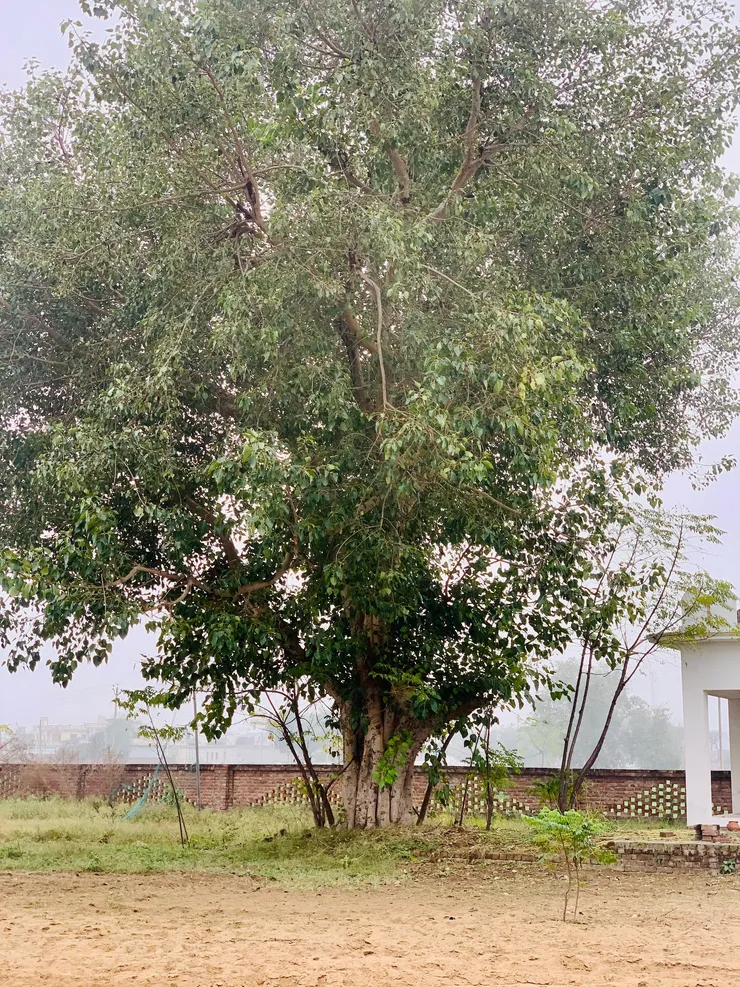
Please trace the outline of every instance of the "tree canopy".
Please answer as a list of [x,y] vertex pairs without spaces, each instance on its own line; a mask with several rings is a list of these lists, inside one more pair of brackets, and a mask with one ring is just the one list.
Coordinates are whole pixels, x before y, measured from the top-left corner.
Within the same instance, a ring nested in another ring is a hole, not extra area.
[[297,4],[292,0],[99,0],[95,15],[118,14],[106,43],[94,43],[70,23],[71,69],[33,76],[22,91],[2,94],[0,133],[0,573],[6,593],[1,623],[10,666],[38,663],[43,642],[54,640],[53,676],[65,683],[81,661],[104,662],[114,639],[144,617],[158,630],[158,649],[144,668],[177,706],[197,687],[207,693],[203,728],[213,736],[264,689],[296,680],[334,699],[344,739],[345,803],[349,824],[372,825],[409,818],[413,758],[434,730],[485,705],[521,702],[541,671],[539,661],[575,638],[591,550],[626,506],[628,495],[689,460],[699,438],[723,432],[735,412],[734,184],[719,166],[737,99],[739,41],[728,7],[667,0],[633,0],[595,5],[582,0],[327,0]]

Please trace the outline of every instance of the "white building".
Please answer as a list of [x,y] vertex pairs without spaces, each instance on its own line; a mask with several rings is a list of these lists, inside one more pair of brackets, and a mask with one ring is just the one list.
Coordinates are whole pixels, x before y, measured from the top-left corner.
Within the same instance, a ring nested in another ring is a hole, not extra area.
[[730,608],[712,607],[713,613],[728,623],[725,630],[680,646],[684,720],[687,825],[691,826],[702,824],[727,824],[729,816],[716,816],[712,797],[709,713],[709,698],[716,697],[727,700],[728,714],[732,801],[732,814],[740,819],[740,628],[735,631],[738,621],[736,606]]

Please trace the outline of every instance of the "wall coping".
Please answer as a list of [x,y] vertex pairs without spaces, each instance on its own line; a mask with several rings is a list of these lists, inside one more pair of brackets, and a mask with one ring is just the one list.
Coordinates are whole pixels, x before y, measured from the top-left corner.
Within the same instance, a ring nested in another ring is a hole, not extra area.
[[[643,769],[597,768],[589,771],[588,778],[594,779],[657,780],[683,780],[685,776],[685,769]],[[72,769],[84,767],[109,767],[114,766],[134,770],[150,770],[156,768],[156,762],[75,762],[63,765],[47,762],[29,761],[31,762],[10,762],[0,764],[0,771],[18,768],[26,768],[33,765]],[[243,763],[202,764],[200,766],[201,773],[215,773],[226,769],[240,772],[281,773],[300,770],[294,763],[275,764]],[[550,767],[525,767],[516,776],[522,778],[556,774],[560,768]],[[712,770],[712,778],[718,781],[729,781],[732,776],[730,770]],[[194,771],[194,764],[173,763],[169,765],[172,771]],[[450,765],[447,770],[454,774],[467,772],[468,768],[464,765]],[[340,769],[339,764],[324,763],[315,765],[319,770]],[[421,765],[417,765],[417,769],[421,771]]]

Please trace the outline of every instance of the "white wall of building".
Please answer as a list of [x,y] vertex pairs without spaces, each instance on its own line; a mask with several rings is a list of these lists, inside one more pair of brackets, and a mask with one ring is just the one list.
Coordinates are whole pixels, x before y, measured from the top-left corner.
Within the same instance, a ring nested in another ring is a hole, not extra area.
[[740,638],[726,634],[719,634],[711,638],[683,646],[681,654],[687,806],[687,822],[690,826],[710,822],[714,814],[711,787],[711,764],[709,722],[709,708],[710,696],[728,700],[730,737],[730,768],[734,768],[733,781],[733,813],[740,813]]

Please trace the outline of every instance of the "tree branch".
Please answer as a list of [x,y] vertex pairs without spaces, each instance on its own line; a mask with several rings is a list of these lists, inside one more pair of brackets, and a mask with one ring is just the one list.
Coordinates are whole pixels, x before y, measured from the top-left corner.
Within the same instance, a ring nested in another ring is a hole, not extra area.
[[[198,503],[195,499],[190,496],[183,497],[183,503],[191,512],[205,521],[215,529],[226,522],[220,517],[208,508]],[[217,537],[222,546],[225,555],[230,566],[240,562],[240,555],[232,539],[224,532],[216,532]]]
[[256,581],[247,585],[241,586],[231,595],[237,598],[248,595],[260,590],[274,585],[284,576],[288,573],[297,555],[297,538],[294,538],[294,549],[288,552],[284,558],[280,567],[273,576],[265,580]]
[[63,130],[64,120],[67,109],[67,102],[69,94],[69,90],[65,90],[62,95],[60,101],[60,114],[55,133],[55,139],[62,153],[66,165],[69,165],[71,161],[71,155],[68,150],[65,143]]
[[380,140],[385,151],[389,158],[398,183],[399,200],[405,205],[409,203],[411,198],[411,179],[409,170],[405,161],[398,151],[386,139],[382,138],[380,126],[377,120],[371,120],[370,125],[371,133]]
[[349,308],[345,308],[342,314],[344,320],[349,331],[352,332],[358,345],[363,347],[372,353],[377,353],[377,342],[366,338],[362,332],[361,326],[353,313]]
[[357,0],[351,0],[351,4],[354,12],[361,26],[364,33],[370,42],[374,44],[376,39],[374,34],[363,17],[358,4]]
[[139,574],[146,574],[154,576],[160,579],[167,580],[177,585],[190,581],[192,585],[197,586],[205,591],[210,592],[206,586],[190,574],[173,572],[143,565],[135,565],[125,575],[107,583],[101,583],[99,587],[95,584],[91,584],[91,588],[100,588],[104,590],[121,587],[127,584]]
[[465,292],[473,298],[477,297],[474,292],[443,272],[429,265],[423,265],[427,270]]
[[377,353],[381,383],[382,410],[392,407],[388,399],[386,375],[383,356],[382,345],[383,311],[381,289],[375,281],[364,273],[360,272],[361,277],[373,290],[376,296],[377,312],[377,328],[376,339]]
[[319,38],[329,49],[331,53],[344,60],[351,60],[351,54],[342,48],[319,28],[312,14],[308,2],[303,5],[313,29]]
[[476,79],[473,83],[473,95],[471,112],[464,135],[465,156],[462,164],[446,196],[433,212],[427,217],[432,220],[442,220],[447,216],[447,206],[478,172],[481,167],[489,165],[493,155],[503,150],[508,146],[510,137],[522,131],[534,113],[535,106],[528,107],[519,120],[510,126],[505,135],[484,146],[476,153],[477,135],[481,101],[481,81]]
[[463,187],[467,180],[466,176],[475,163],[475,148],[476,136],[481,105],[481,90],[482,86],[480,78],[474,78],[472,92],[472,104],[467,126],[464,135],[464,143],[466,151],[463,164],[451,187],[453,193]]
[[462,164],[452,183],[448,193],[430,217],[435,220],[444,218],[449,200],[470,180],[484,162],[480,156],[475,157],[475,145],[481,102],[481,81],[478,77],[473,80],[471,109],[467,125],[463,136],[465,151],[465,156]]
[[236,150],[238,163],[242,174],[246,182],[246,189],[251,207],[253,220],[263,233],[267,232],[262,214],[259,193],[254,172],[249,164],[244,148],[238,135],[234,121],[228,108],[223,90],[210,67],[206,65],[199,65],[200,69],[207,77],[215,89],[222,107],[227,124],[232,136]]
[[362,375],[359,353],[359,345],[357,336],[351,324],[347,319],[345,311],[336,321],[337,329],[346,349],[353,392],[359,408],[366,414],[372,413],[374,409],[368,398]]
[[70,340],[61,334],[53,327],[32,312],[26,310],[14,311],[11,305],[4,299],[0,296],[0,309],[7,311],[11,316],[17,316],[25,321],[34,325],[49,336],[53,340],[60,345],[66,347],[70,347]]
[[474,488],[474,492],[478,494],[498,507],[516,516],[521,517],[523,513],[518,510],[507,505],[480,488]]

